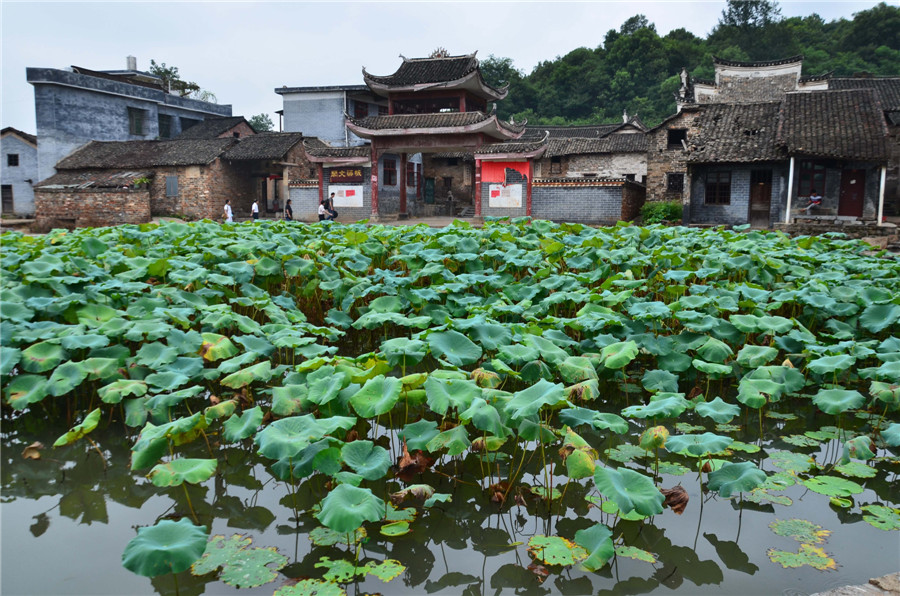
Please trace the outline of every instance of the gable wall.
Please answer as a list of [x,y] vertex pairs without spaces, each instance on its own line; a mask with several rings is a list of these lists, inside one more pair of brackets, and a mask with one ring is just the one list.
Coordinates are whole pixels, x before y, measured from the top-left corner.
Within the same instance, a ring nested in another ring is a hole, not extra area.
[[[13,213],[27,215],[34,213],[34,195],[31,182],[37,182],[37,149],[14,134],[7,134],[0,139],[0,183],[12,186],[13,196]],[[18,154],[19,165],[12,167],[8,166],[8,154]]]

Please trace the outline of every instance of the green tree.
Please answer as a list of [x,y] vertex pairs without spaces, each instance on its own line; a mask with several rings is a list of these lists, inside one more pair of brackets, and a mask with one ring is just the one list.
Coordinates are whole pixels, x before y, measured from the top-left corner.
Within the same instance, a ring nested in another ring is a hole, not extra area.
[[180,75],[178,67],[172,66],[167,66],[166,63],[156,63],[154,59],[151,59],[149,72],[162,80],[163,87],[170,92],[176,93],[182,97],[186,97],[214,103],[217,101],[216,97],[213,93],[201,88],[197,83],[183,80]]
[[249,118],[248,122],[253,129],[258,133],[272,131],[274,127],[274,123],[268,114],[264,113],[260,113]]
[[781,19],[780,9],[775,2],[767,0],[727,0],[727,6],[723,11],[719,21],[720,26],[733,27],[744,29],[764,27]]

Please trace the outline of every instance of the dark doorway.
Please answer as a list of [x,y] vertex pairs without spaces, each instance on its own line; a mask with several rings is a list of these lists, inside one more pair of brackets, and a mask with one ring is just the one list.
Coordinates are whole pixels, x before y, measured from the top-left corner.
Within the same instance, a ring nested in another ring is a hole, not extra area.
[[861,169],[844,169],[842,172],[840,196],[838,210],[838,215],[861,217],[863,213],[863,208],[865,193],[865,170]]
[[771,192],[772,192],[772,170],[752,170],[750,178],[750,195],[748,220],[752,227],[757,228],[768,228],[770,224]]
[[13,193],[13,189],[12,185],[2,185],[2,202],[0,202],[0,210],[6,214],[11,214],[14,210]]

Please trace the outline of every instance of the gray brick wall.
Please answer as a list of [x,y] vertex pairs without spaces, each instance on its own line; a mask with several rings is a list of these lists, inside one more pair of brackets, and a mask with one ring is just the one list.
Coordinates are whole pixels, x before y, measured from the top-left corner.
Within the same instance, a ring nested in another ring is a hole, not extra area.
[[289,190],[289,197],[292,202],[293,214],[294,220],[307,221],[317,221],[318,195],[318,187],[291,187]]
[[[21,215],[30,215],[34,213],[34,195],[31,181],[37,182],[37,151],[35,147],[21,140],[18,136],[8,134],[0,140],[0,183],[12,186],[13,194],[13,213]],[[18,154],[19,166],[11,167],[7,165],[9,154]]]
[[[709,224],[740,225],[748,222],[749,200],[750,170],[745,168],[731,168],[725,167],[698,168],[692,180],[690,211],[690,223]],[[706,190],[706,174],[710,171],[731,171],[731,201],[729,205],[705,204]]]
[[539,219],[547,219],[559,222],[596,223],[615,223],[621,219],[622,199],[622,186],[581,186],[571,187],[534,185],[532,197],[532,216]]

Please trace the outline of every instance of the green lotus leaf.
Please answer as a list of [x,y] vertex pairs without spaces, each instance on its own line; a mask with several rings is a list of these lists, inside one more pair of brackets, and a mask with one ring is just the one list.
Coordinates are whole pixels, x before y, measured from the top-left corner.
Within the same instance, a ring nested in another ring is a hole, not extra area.
[[143,345],[136,354],[135,362],[140,365],[145,366],[154,370],[158,370],[175,361],[178,356],[177,350],[160,342],[151,342]]
[[119,374],[119,369],[120,361],[115,358],[96,357],[89,358],[79,363],[81,367],[86,373],[86,378],[90,380],[104,380],[110,378]]
[[96,408],[87,415],[80,424],[73,427],[67,432],[61,436],[54,442],[53,447],[58,447],[70,444],[82,438],[94,430],[97,426],[101,416],[101,412],[100,408]]
[[47,379],[40,375],[20,374],[16,376],[6,385],[5,390],[7,401],[14,410],[24,410],[29,404],[39,402],[45,398],[49,393],[47,389],[48,383]]
[[178,486],[185,482],[196,484],[206,481],[216,472],[217,459],[196,459],[183,458],[173,460],[167,463],[156,465],[147,476],[156,487]]
[[701,416],[709,418],[720,424],[728,423],[736,416],[740,413],[740,408],[736,405],[727,403],[718,396],[711,401],[698,403],[694,409]]
[[767,554],[772,561],[781,565],[785,568],[795,568],[808,565],[820,570],[833,570],[837,568],[836,562],[832,559],[820,548],[810,544],[801,544],[798,552],[794,553],[773,549],[768,549]]
[[481,390],[474,381],[467,379],[442,379],[437,376],[435,371],[430,375],[424,384],[428,406],[434,412],[441,415],[445,415],[451,406],[459,410],[463,410],[469,407],[474,399],[481,395]]
[[668,395],[670,394],[657,393],[648,404],[637,406],[631,406],[624,408],[621,412],[622,416],[633,418],[676,418],[682,414],[691,404],[680,394]]
[[879,333],[895,324],[900,318],[900,305],[894,304],[874,304],[866,307],[859,319],[860,326],[875,334]]
[[414,423],[408,424],[400,431],[399,437],[405,441],[406,445],[409,450],[421,450],[426,449],[428,442],[439,434],[437,422],[423,419]]
[[750,372],[741,380],[754,379],[762,379],[771,381],[782,386],[782,394],[789,394],[797,392],[804,387],[806,381],[802,373],[796,369],[784,366],[762,366]]
[[89,349],[94,349],[104,347],[109,345],[110,341],[109,337],[105,335],[95,334],[86,334],[82,335],[73,335],[60,338],[60,343],[62,347],[68,350]]
[[746,344],[739,351],[736,359],[737,363],[743,366],[751,368],[756,368],[767,364],[776,358],[779,352],[778,349],[772,347]]
[[387,359],[391,366],[413,366],[417,364],[426,356],[427,352],[426,344],[423,341],[400,337],[388,340],[383,342],[380,347],[381,351]]
[[3,314],[4,319],[8,321],[13,321],[18,323],[22,323],[33,320],[34,311],[26,306],[17,302],[11,302],[3,300],[0,303],[0,310]]
[[177,522],[162,520],[153,526],[138,529],[138,535],[127,544],[122,557],[122,563],[125,568],[137,574],[147,577],[154,577],[171,573],[180,573],[186,570],[203,555],[207,541],[206,526],[194,526],[188,519],[184,518]]
[[678,392],[678,376],[668,371],[656,369],[658,370],[649,370],[645,372],[641,379],[642,386],[648,391],[653,392]]
[[386,377],[382,374],[368,380],[362,388],[350,397],[350,403],[358,414],[365,418],[372,418],[390,412],[399,399],[402,386],[399,380],[395,377]]
[[159,391],[170,392],[190,382],[190,378],[183,374],[172,372],[161,372],[148,375],[143,379],[147,384],[155,388]]
[[727,498],[736,493],[748,492],[760,486],[766,479],[766,474],[752,462],[727,463],[719,469],[709,474],[708,488],[717,492],[721,496]]
[[787,519],[785,520],[777,520],[770,523],[769,527],[776,535],[789,537],[803,544],[823,544],[831,533],[831,530],[823,530],[822,527],[806,520],[798,519]]
[[881,436],[884,442],[888,445],[894,447],[900,446],[900,423],[893,423],[881,430]]
[[652,479],[629,468],[621,467],[616,470],[609,468],[597,468],[594,475],[595,483],[601,494],[614,501],[623,513],[629,513],[633,511],[647,516],[659,514],[663,511],[663,496],[656,487]]
[[676,435],[669,437],[666,445],[666,449],[673,453],[684,452],[688,455],[695,457],[700,457],[711,454],[721,452],[728,448],[734,440],[732,438],[714,434],[714,433],[707,432],[699,435],[690,434]]
[[767,379],[753,379],[745,377],[740,381],[736,398],[740,402],[746,406],[755,409],[762,408],[769,401],[775,402],[779,401],[784,389],[783,385]]
[[499,349],[503,346],[509,345],[512,340],[512,333],[510,329],[504,325],[488,323],[481,323],[470,328],[468,332],[474,340],[481,344],[484,349],[490,351],[495,351]]
[[874,478],[877,473],[876,469],[860,462],[849,461],[835,466],[834,470],[844,476],[856,478]]
[[735,354],[730,346],[718,339],[711,337],[697,349],[697,353],[706,361],[716,363],[723,363],[729,358]]
[[900,530],[900,509],[878,505],[866,505],[859,508],[864,512],[863,520],[878,529],[887,531],[894,530]]
[[223,425],[223,438],[228,442],[236,442],[247,438],[253,435],[257,430],[263,419],[264,414],[261,407],[257,406],[241,413],[232,415]]
[[411,531],[408,521],[398,521],[386,524],[380,528],[380,533],[385,536],[392,537],[401,536],[407,534]]
[[273,397],[271,411],[273,415],[284,417],[291,416],[300,413],[309,409],[312,403],[308,399],[308,387],[305,385],[285,385],[281,387],[274,387],[272,390]]
[[305,396],[307,401],[321,406],[326,404],[336,398],[344,388],[350,385],[351,379],[350,375],[345,372],[335,372],[333,367],[327,366],[319,369],[310,374],[307,378],[308,386],[308,391]]
[[811,490],[820,494],[832,497],[849,497],[854,494],[858,494],[863,492],[863,487],[856,483],[846,479],[830,476],[823,475],[803,480],[802,483]]
[[21,351],[21,363],[22,367],[25,371],[35,373],[48,371],[58,366],[66,357],[66,352],[60,345],[47,341],[43,341],[35,344]]
[[465,426],[458,426],[451,429],[441,432],[430,440],[425,446],[428,451],[433,453],[446,448],[448,455],[455,456],[464,452],[471,444]]
[[216,535],[210,538],[202,558],[194,563],[191,567],[192,574],[200,576],[222,569],[219,579],[226,584],[239,588],[253,588],[273,581],[279,576],[276,572],[289,562],[288,558],[278,553],[275,547],[259,548],[248,548],[253,539],[239,534],[235,534],[226,540],[224,535]]
[[561,361],[558,366],[562,379],[567,383],[577,383],[590,380],[597,380],[598,376],[594,366],[588,358],[582,357],[570,356]]
[[842,463],[849,463],[850,459],[868,460],[876,456],[872,449],[874,445],[872,438],[862,435],[846,441],[843,446]]
[[649,427],[640,435],[639,446],[645,450],[649,451],[664,447],[669,435],[669,431],[663,426]]
[[516,367],[520,367],[527,363],[539,359],[540,353],[535,347],[518,344],[513,344],[500,347],[497,353],[497,358],[501,361],[505,363]]
[[708,362],[696,358],[691,361],[693,367],[699,371],[707,374],[712,378],[720,378],[730,374],[734,371],[732,365],[719,364]]
[[652,563],[656,563],[657,559],[653,554],[648,551],[631,546],[619,546],[614,550],[617,557],[631,558],[632,559]]
[[537,414],[543,406],[555,407],[566,403],[564,388],[561,384],[555,384],[542,379],[536,383],[524,390],[516,392],[503,408],[512,420],[519,420]]
[[65,395],[80,385],[87,376],[87,371],[82,367],[81,363],[69,361],[58,366],[54,371],[47,384],[47,390],[50,395],[55,396]]
[[200,349],[201,354],[204,359],[208,361],[214,361],[233,357],[238,353],[238,349],[231,341],[228,337],[213,333],[201,333],[202,343]]
[[246,386],[256,381],[266,382],[271,378],[273,374],[270,361],[264,361],[231,374],[220,380],[220,383],[225,386],[236,389]]
[[90,304],[76,311],[76,315],[79,323],[88,327],[94,328],[99,327],[115,318],[122,316],[121,312],[108,306],[97,304]]
[[579,530],[575,533],[574,542],[589,554],[580,566],[586,571],[593,572],[598,570],[605,566],[610,559],[616,554],[612,539],[612,532],[606,525],[597,523],[589,528]]
[[[556,565],[569,566],[588,557],[588,550],[562,537],[537,535],[528,540],[528,552],[534,559],[549,565]],[[587,539],[591,538],[594,534],[588,534]]]
[[291,585],[282,586],[274,592],[275,596],[346,596],[346,591],[342,588],[340,584],[330,581],[311,579],[302,579]]
[[382,518],[386,509],[384,501],[373,494],[371,490],[355,487],[345,484],[340,484],[323,499],[320,512],[315,516],[319,521],[334,531],[341,533],[355,532],[365,521],[375,522]]
[[621,369],[628,365],[637,355],[639,350],[635,341],[626,341],[624,342],[618,342],[608,345],[602,349],[600,355],[604,366],[609,369]]
[[900,409],[900,383],[891,384],[878,381],[872,381],[869,390],[869,394],[876,400],[880,401],[888,406],[892,410]]
[[468,409],[459,413],[459,419],[464,422],[472,421],[473,426],[479,430],[487,432],[499,438],[503,438],[512,434],[512,431],[502,422],[500,414],[496,408],[488,403],[482,398],[474,398]]
[[813,403],[822,411],[828,414],[835,415],[853,409],[857,409],[862,406],[865,400],[864,396],[857,391],[853,390],[839,389],[820,389],[818,393],[812,397]]
[[8,375],[21,360],[21,350],[5,346],[0,346],[0,375]]
[[323,419],[318,419],[311,415],[289,417],[275,421],[257,433],[254,440],[259,448],[259,453],[268,458],[276,460],[289,459],[294,457],[303,449],[311,443],[339,430],[348,430],[353,427],[357,419],[353,417],[333,416]]
[[570,355],[558,346],[552,341],[544,337],[531,334],[523,334],[523,341],[525,345],[533,347],[537,349],[543,361],[551,365],[557,366]]
[[311,543],[317,546],[333,546],[337,544],[357,544],[363,541],[367,536],[367,531],[363,528],[359,528],[353,533],[339,533],[325,526],[319,526],[309,531],[308,536]]
[[357,440],[345,444],[341,449],[341,455],[343,462],[355,472],[367,480],[377,480],[383,478],[391,464],[391,457],[388,451],[382,447],[376,446],[373,442],[365,440]]
[[463,366],[474,363],[482,357],[482,348],[474,343],[461,333],[451,330],[442,332],[433,333],[428,336],[428,343],[432,353],[438,357],[442,357],[455,366]]
[[815,461],[809,456],[804,454],[782,451],[770,453],[769,457],[773,464],[778,467],[789,472],[798,473],[804,473],[816,466]]
[[836,373],[845,371],[851,368],[856,363],[856,358],[847,354],[836,355],[818,358],[809,362],[807,368],[816,374],[825,375],[830,375]]
[[234,336],[232,339],[242,346],[248,351],[258,354],[263,357],[269,357],[275,348],[267,339],[252,335],[243,335],[241,336]]
[[567,476],[571,479],[579,479],[592,477],[596,469],[596,465],[595,456],[588,451],[584,450],[574,450],[565,459],[566,470]]

